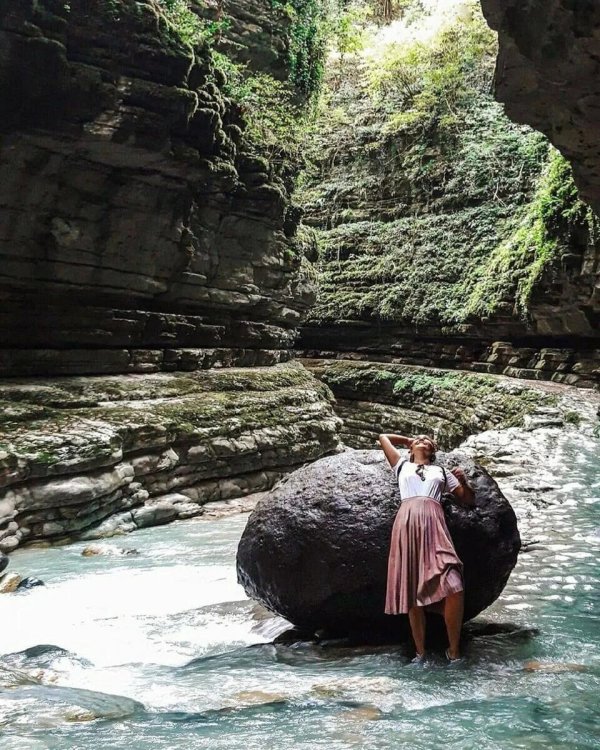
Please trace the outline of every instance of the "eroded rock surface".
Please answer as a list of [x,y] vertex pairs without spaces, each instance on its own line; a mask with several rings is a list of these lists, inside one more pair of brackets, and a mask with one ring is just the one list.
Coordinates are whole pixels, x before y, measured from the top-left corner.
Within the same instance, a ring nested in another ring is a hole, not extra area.
[[[399,619],[383,615],[389,540],[399,500],[397,487],[381,451],[348,451],[333,457],[325,458],[294,472],[272,490],[251,515],[238,549],[238,578],[250,596],[305,630],[312,632],[322,629],[339,634],[355,631],[369,633],[378,628],[401,628]],[[465,565],[466,619],[472,618],[488,606],[499,596],[515,564],[520,546],[515,514],[491,477],[481,468],[459,454],[451,453],[439,457],[441,464],[450,467],[459,464],[464,467],[475,494],[475,508],[461,508],[446,498],[444,504],[446,519],[458,553]]]
[[528,124],[546,134],[550,140],[571,162],[582,196],[600,214],[600,157],[598,151],[598,130],[600,123],[600,6],[593,0],[480,0],[489,24],[498,31],[500,45],[495,82],[497,96],[503,102],[511,119]]
[[[0,193],[1,331],[0,376],[140,372],[189,369],[217,364],[264,365],[285,360],[301,315],[314,300],[314,289],[295,238],[299,215],[290,208],[288,171],[246,148],[242,110],[223,94],[224,75],[214,68],[208,50],[186,46],[164,19],[156,2],[88,0],[26,2],[5,0],[0,9]],[[268,34],[245,36],[250,49]],[[285,43],[274,27],[272,45]]]
[[353,448],[372,448],[377,445],[377,436],[383,432],[406,434],[428,433],[434,435],[446,447],[455,447],[466,437],[486,430],[523,424],[530,413],[550,412],[558,425],[564,424],[567,410],[555,407],[552,389],[561,387],[546,385],[544,390],[529,387],[526,383],[498,377],[395,364],[388,362],[370,362],[339,359],[325,360],[304,360],[304,365],[330,388],[336,397],[334,408],[343,421],[341,436],[345,444]]
[[232,368],[223,371],[42,380],[35,383],[17,380],[0,384],[0,550],[10,551],[24,541],[58,540],[80,536],[95,538],[202,514],[205,502],[227,500],[270,488],[286,471],[338,449],[339,420],[332,411],[330,392],[297,363],[264,368]]

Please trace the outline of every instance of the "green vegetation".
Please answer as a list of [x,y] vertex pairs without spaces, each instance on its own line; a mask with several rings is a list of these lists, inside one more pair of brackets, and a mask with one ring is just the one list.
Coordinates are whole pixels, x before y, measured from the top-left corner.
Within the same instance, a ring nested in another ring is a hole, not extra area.
[[202,19],[190,9],[190,0],[157,0],[163,9],[164,15],[183,43],[193,46],[213,43],[229,25],[228,19],[213,21]]
[[184,44],[205,46],[210,53],[214,67],[220,74],[219,87],[241,107],[247,124],[246,137],[249,146],[254,146],[261,152],[269,151],[272,158],[277,151],[289,158],[299,159],[300,145],[305,132],[308,110],[306,103],[318,89],[323,73],[327,11],[321,0],[294,0],[290,2],[271,0],[273,13],[285,13],[290,17],[289,44],[289,81],[281,81],[268,73],[252,71],[248,66],[235,61],[218,49],[218,44],[232,23],[226,15],[218,20],[206,20],[192,10],[192,0],[158,0],[170,27]]
[[581,413],[573,411],[569,411],[564,414],[564,419],[565,423],[569,424],[573,424],[575,426],[579,426],[582,420]]
[[424,136],[433,128],[446,132],[445,136],[462,129],[462,114],[473,102],[476,92],[490,83],[491,71],[496,52],[494,35],[480,15],[473,15],[444,28],[432,39],[421,41],[417,38],[409,44],[393,43],[384,47],[382,58],[368,69],[370,89],[379,103],[385,105],[389,115],[387,130],[395,134],[406,130]]
[[271,0],[273,8],[285,11],[290,17],[292,22],[291,26],[289,52],[290,78],[295,87],[305,96],[309,98],[319,89],[323,76],[323,66],[326,43],[326,22],[328,15],[328,4],[322,0]]
[[498,304],[509,295],[514,296],[516,311],[525,316],[534,291],[539,283],[559,265],[563,251],[567,253],[571,252],[573,234],[585,228],[591,241],[597,241],[597,220],[592,210],[580,201],[569,164],[557,151],[552,150],[533,198],[522,218],[519,228],[487,258],[480,269],[480,277],[469,299],[466,310],[467,314],[489,314],[494,312]]
[[412,326],[435,325],[449,332],[482,317],[512,310],[525,319],[544,282],[560,271],[563,254],[581,255],[587,242],[595,242],[594,218],[577,197],[568,164],[550,149],[544,136],[509,121],[491,95],[497,44],[474,0],[460,14],[435,26],[416,1],[404,7],[406,23],[394,42],[371,36],[364,50],[358,45],[333,59],[309,151],[310,165],[300,181],[300,200],[318,231],[321,250],[319,301],[312,314],[313,321],[376,320]]

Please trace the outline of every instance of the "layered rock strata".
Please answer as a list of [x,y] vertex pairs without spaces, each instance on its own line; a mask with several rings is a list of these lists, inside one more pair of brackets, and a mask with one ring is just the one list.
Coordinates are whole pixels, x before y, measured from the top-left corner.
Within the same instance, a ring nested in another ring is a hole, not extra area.
[[[321,246],[319,298],[301,332],[298,348],[306,356],[355,356],[411,364],[465,369],[593,387],[600,383],[600,255],[596,219],[578,199],[568,167],[539,134],[510,122],[491,95],[496,46],[473,2],[465,4],[465,15],[457,17],[442,34],[427,41],[436,65],[429,75],[422,44],[413,43],[417,32],[427,33],[426,23],[411,34],[411,27],[378,58],[383,74],[365,51],[350,59],[338,56],[331,64],[327,104],[315,132],[311,165],[300,194],[306,210],[305,221],[316,229]],[[541,69],[546,54],[559,66],[561,44],[541,50],[560,2],[552,3],[550,15],[542,21],[542,3],[491,2],[482,5],[502,6],[501,20]],[[513,86],[523,111],[545,97],[544,91],[529,95],[537,80],[525,66],[501,65],[508,53],[500,29],[500,86]],[[593,49],[595,19],[579,41],[576,26],[585,14],[583,6],[570,16],[575,28],[565,30],[567,44]],[[582,62],[585,86],[593,87],[592,62]],[[535,38],[538,9],[544,36],[541,42]],[[564,64],[573,76],[577,61],[570,58]],[[539,127],[537,120],[523,116],[513,118]],[[401,52],[412,45],[413,58],[404,59]],[[382,77],[382,89],[374,93],[373,80]],[[564,108],[577,105],[566,96],[559,106]]]
[[535,381],[551,381],[584,388],[600,388],[600,349],[592,341],[587,348],[569,346],[569,339],[562,340],[563,347],[556,346],[556,340],[547,346],[520,344],[510,341],[491,341],[452,337],[444,338],[422,335],[416,338],[408,333],[400,335],[392,329],[387,332],[381,327],[375,330],[367,324],[341,325],[308,326],[302,330],[299,346],[310,344],[313,348],[296,350],[299,357],[307,359],[334,359],[433,367],[508,376]]
[[271,75],[279,80],[287,80],[289,76],[289,42],[291,19],[283,5],[279,5],[269,0],[196,0],[192,5],[194,13],[214,23],[221,24],[222,28],[216,40],[216,47],[231,59],[248,66],[250,69]]
[[83,535],[91,538],[201,514],[203,503],[237,497],[268,488],[287,471],[338,448],[339,419],[332,413],[330,392],[297,363],[264,368],[233,368],[222,371],[144,375],[16,381],[0,384],[1,423],[0,436],[0,550],[9,551],[22,543],[38,540],[62,540]]
[[377,436],[382,433],[396,433],[412,435],[424,432],[435,436],[445,448],[455,447],[468,436],[487,430],[524,424],[532,413],[546,413],[556,422],[560,424],[569,417],[556,408],[554,394],[530,388],[525,382],[491,376],[452,372],[436,369],[394,364],[345,360],[303,360],[307,367],[332,390],[336,398],[335,409],[343,421],[341,437],[345,444],[354,448],[373,448],[377,443]]
[[584,198],[600,214],[600,158],[598,154],[598,135],[600,103],[600,6],[591,0],[527,0],[480,0],[483,11],[492,28],[498,31],[499,49],[495,80],[496,95],[505,105],[509,117],[516,122],[526,123],[546,134],[552,143],[566,156],[573,166],[576,181]]
[[314,288],[294,238],[298,217],[290,207],[288,173],[249,149],[243,137],[244,121],[239,108],[222,94],[224,75],[214,68],[208,49],[188,47],[167,23],[157,2],[93,0],[26,2],[7,0],[0,10],[0,291],[1,375],[118,372],[171,369],[182,356],[190,364],[200,349],[202,366],[216,349],[231,349],[233,363],[264,364],[284,359],[301,316],[314,300]]
[[[332,635],[361,634],[363,638],[373,638],[377,630],[391,630],[398,637],[406,633],[406,618],[384,616],[385,593],[390,536],[399,501],[397,484],[381,451],[347,451],[337,456],[323,459],[291,474],[262,500],[251,515],[239,545],[237,560],[238,578],[249,595],[308,633],[323,630]],[[449,468],[459,464],[464,467],[475,494],[475,507],[460,508],[447,497],[443,501],[446,519],[458,554],[464,565],[465,595],[465,618],[470,619],[487,607],[499,596],[516,562],[520,544],[515,514],[495,482],[486,471],[459,454],[439,456],[440,463]]]

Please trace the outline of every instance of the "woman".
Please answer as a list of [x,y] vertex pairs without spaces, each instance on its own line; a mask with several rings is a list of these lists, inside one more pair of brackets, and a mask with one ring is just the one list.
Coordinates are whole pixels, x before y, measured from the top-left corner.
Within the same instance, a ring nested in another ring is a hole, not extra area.
[[[381,434],[379,440],[388,461],[392,467],[400,488],[401,502],[393,527],[388,565],[388,576],[385,613],[390,614],[408,614],[412,634],[416,649],[415,662],[423,662],[425,652],[425,608],[442,613],[445,620],[449,644],[446,655],[451,662],[460,659],[459,644],[463,616],[464,594],[462,563],[457,555],[446,524],[441,501],[444,492],[450,492],[465,505],[473,505],[473,493],[462,470],[458,467],[449,472],[434,464],[436,445],[428,436],[420,435],[413,439],[393,434]],[[406,446],[410,451],[408,460],[404,460],[396,446]]]

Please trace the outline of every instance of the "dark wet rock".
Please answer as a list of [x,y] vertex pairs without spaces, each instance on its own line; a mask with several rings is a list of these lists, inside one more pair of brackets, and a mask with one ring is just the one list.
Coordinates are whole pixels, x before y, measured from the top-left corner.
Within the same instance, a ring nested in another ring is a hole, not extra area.
[[[336,456],[322,459],[291,474],[271,491],[251,515],[239,545],[237,561],[239,579],[249,596],[283,616],[304,632],[322,631],[336,635],[359,632],[374,634],[377,630],[401,629],[404,619],[383,615],[389,539],[399,500],[397,487],[381,451],[348,451]],[[493,479],[480,467],[456,452],[438,456],[441,464],[449,468],[461,464],[475,492],[475,508],[460,508],[446,496],[444,503],[446,519],[458,553],[465,566],[465,618],[470,619],[490,605],[501,593],[516,562],[520,544],[515,514]]]
[[[247,123],[240,108],[225,95],[222,74],[215,70],[207,44],[193,50],[167,25],[157,2],[74,0],[69,2],[5,0],[0,5],[1,195],[3,223],[0,235],[3,304],[0,370],[4,375],[135,373],[206,368],[215,364],[266,365],[288,360],[295,327],[315,297],[316,287],[301,261],[301,240],[295,236],[300,217],[291,222],[290,160],[258,158],[243,135]],[[283,9],[275,12],[269,0],[227,2],[228,31],[225,52],[259,70],[286,77],[291,19]],[[219,18],[224,9],[212,4]]]
[[21,581],[17,587],[17,591],[29,590],[36,587],[45,586],[45,583],[41,580],[35,577],[27,577]]
[[596,211],[600,211],[600,162],[598,152],[598,109],[600,98],[598,79],[600,72],[600,6],[595,2],[566,0],[482,0],[481,4],[489,24],[498,31],[499,51],[495,80],[497,97],[504,103],[508,116],[514,121],[528,124],[545,133],[552,142],[573,164],[575,178],[583,197]]
[[1,551],[0,553],[0,573],[2,573],[7,567],[9,563],[9,557],[3,553]]

